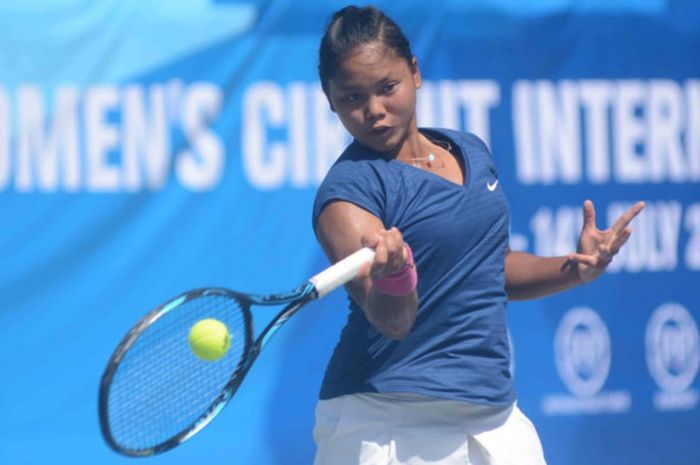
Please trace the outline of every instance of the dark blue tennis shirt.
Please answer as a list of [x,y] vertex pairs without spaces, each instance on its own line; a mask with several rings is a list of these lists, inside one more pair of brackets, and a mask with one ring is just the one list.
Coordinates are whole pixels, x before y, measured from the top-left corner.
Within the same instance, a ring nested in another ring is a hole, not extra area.
[[465,169],[465,185],[458,185],[434,174],[393,159],[388,159],[355,142],[351,144],[331,168],[318,191],[313,210],[314,227],[323,208],[331,202],[339,200],[351,202],[379,217],[387,229],[395,225],[413,250],[418,274],[418,311],[415,325],[404,341],[394,341],[384,337],[369,323],[362,309],[351,298],[349,316],[326,372],[321,390],[321,399],[362,392],[411,393],[484,404],[501,405],[512,403],[515,397],[509,365],[510,358],[506,320],[507,295],[505,291],[504,262],[508,240],[509,218],[508,207],[491,155],[483,142],[474,135],[439,129],[420,129],[431,138],[448,141],[463,158]]

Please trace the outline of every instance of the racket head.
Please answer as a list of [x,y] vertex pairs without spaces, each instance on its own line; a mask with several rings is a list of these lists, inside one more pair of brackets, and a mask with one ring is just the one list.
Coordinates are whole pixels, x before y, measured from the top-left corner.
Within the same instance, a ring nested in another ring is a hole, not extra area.
[[[110,358],[101,380],[99,399],[99,417],[103,437],[113,450],[128,456],[149,456],[164,452],[184,442],[204,427],[223,409],[238,387],[249,366],[253,344],[253,328],[249,296],[220,288],[204,288],[186,292],[161,305],[144,316],[124,337]],[[206,318],[214,318],[223,322],[227,327],[231,336],[231,346],[223,357],[215,361],[204,361],[191,352],[188,341],[189,329],[198,321]]]

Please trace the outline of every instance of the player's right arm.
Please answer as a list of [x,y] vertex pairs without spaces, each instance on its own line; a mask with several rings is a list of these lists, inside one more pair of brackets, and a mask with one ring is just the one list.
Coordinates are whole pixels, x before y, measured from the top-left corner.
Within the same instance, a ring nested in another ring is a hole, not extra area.
[[375,249],[375,258],[371,267],[361,272],[359,277],[347,284],[346,288],[352,297],[364,311],[369,321],[380,333],[389,338],[397,340],[403,340],[410,331],[415,321],[417,305],[417,294],[415,290],[407,295],[397,296],[384,294],[372,285],[372,280],[384,277],[401,270],[406,263],[406,254],[402,234],[396,227],[386,231],[381,220],[367,211],[349,202],[335,201],[326,206],[318,218],[316,228],[320,243],[330,261],[334,263],[365,246]]

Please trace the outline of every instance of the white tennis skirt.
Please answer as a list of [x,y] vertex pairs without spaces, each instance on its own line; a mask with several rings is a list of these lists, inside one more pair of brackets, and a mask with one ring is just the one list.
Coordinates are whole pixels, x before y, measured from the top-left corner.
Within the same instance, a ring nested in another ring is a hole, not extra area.
[[464,465],[545,465],[545,461],[539,437],[532,423],[515,404],[505,407],[492,407],[410,394],[370,394],[347,395],[319,402],[316,411],[316,423],[313,434],[317,449],[314,465],[421,465],[425,464]]

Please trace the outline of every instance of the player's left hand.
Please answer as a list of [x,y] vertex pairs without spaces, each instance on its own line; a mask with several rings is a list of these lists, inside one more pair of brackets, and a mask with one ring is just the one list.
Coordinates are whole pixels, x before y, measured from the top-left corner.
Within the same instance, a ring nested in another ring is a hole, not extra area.
[[638,202],[618,218],[611,228],[604,230],[599,230],[596,225],[595,216],[595,209],[592,201],[586,200],[583,205],[584,225],[578,242],[577,253],[570,253],[567,259],[577,264],[580,279],[584,282],[589,282],[600,276],[631,235],[632,230],[629,226],[630,222],[638,215],[645,206],[644,202]]

